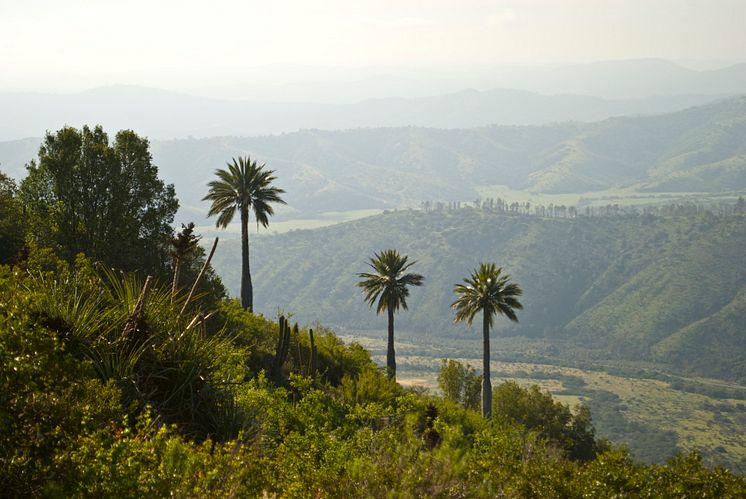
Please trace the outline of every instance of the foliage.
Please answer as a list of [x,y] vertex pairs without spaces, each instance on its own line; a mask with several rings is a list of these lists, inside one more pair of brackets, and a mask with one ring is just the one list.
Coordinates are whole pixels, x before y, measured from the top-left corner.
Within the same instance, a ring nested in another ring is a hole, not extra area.
[[81,251],[109,266],[124,270],[139,270],[155,275],[165,276],[168,243],[173,232],[170,225],[179,206],[172,185],[165,185],[158,177],[157,167],[153,165],[148,141],[129,130],[119,131],[112,144],[100,125],[92,130],[85,125],[81,130],[68,127],[47,134],[39,150],[38,161],[32,161],[28,167],[28,175],[21,184],[21,198],[29,216],[28,227],[32,239],[40,246],[52,246],[69,262]]
[[170,290],[152,289],[141,317],[132,319],[142,295],[142,282],[131,276],[103,275],[81,256],[74,269],[45,251],[30,254],[28,269],[0,267],[0,485],[8,496],[44,496],[251,497],[276,495],[286,497],[358,497],[396,495],[407,497],[577,497],[681,495],[691,490],[700,496],[737,497],[746,493],[746,480],[721,469],[708,469],[696,455],[678,457],[670,466],[638,466],[621,451],[607,452],[583,464],[566,458],[562,438],[578,438],[578,433],[553,434],[555,416],[566,412],[543,394],[509,392],[525,412],[541,408],[538,424],[533,430],[502,418],[487,420],[453,402],[408,391],[387,378],[359,345],[346,346],[332,332],[318,327],[319,374],[314,378],[301,375],[308,338],[300,327],[289,349],[286,384],[276,387],[263,373],[264,353],[271,355],[276,340],[277,324],[243,310],[235,300],[221,303],[217,319],[223,332],[203,337],[200,325],[188,327],[200,309],[200,300],[188,317],[178,318],[180,297],[172,304]]
[[357,275],[362,279],[357,285],[363,289],[364,295],[364,301],[372,307],[376,304],[376,312],[380,313],[391,308],[394,312],[401,308],[407,311],[407,304],[406,299],[409,295],[408,286],[422,286],[423,276],[415,273],[404,273],[417,262],[408,262],[408,256],[402,256],[396,250],[390,249],[381,251],[370,258],[369,264],[375,273],[361,273]]
[[179,280],[181,267],[185,259],[198,249],[198,243],[201,237],[194,234],[194,223],[191,222],[186,225],[182,224],[182,229],[171,241],[171,254],[173,261],[173,273],[172,292],[174,295],[179,288]]
[[12,262],[17,256],[23,245],[24,240],[25,230],[22,220],[22,206],[18,199],[17,188],[15,182],[0,171],[0,264],[7,264]]
[[459,295],[452,305],[456,312],[455,322],[466,321],[470,326],[474,317],[480,310],[484,316],[484,323],[487,330],[492,327],[495,315],[503,315],[514,322],[518,321],[515,311],[524,308],[517,298],[522,294],[521,288],[511,281],[511,275],[502,274],[502,268],[497,266],[493,263],[482,263],[469,277],[464,279],[464,284],[457,284],[454,288],[454,293]]
[[516,382],[506,381],[495,388],[493,395],[493,417],[507,422],[522,424],[528,429],[535,430],[550,442],[566,452],[569,458],[575,460],[592,460],[599,450],[604,450],[605,446],[595,440],[595,431],[591,421],[591,414],[587,406],[581,405],[573,413],[568,406],[555,401],[548,392],[542,393],[538,386],[534,385],[527,389],[521,388]]
[[478,410],[479,406],[481,385],[482,380],[481,376],[477,375],[473,367],[451,359],[443,359],[437,378],[439,388],[446,399],[461,404],[466,408],[474,410]]

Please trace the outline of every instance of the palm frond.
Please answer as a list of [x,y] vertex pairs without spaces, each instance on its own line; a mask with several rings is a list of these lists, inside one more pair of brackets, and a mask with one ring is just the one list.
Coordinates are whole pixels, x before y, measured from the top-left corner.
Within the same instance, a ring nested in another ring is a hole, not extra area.
[[522,295],[522,290],[516,283],[511,282],[511,276],[503,273],[503,269],[492,263],[483,263],[472,272],[470,276],[464,279],[462,284],[455,285],[453,290],[457,297],[451,306],[455,311],[454,322],[467,322],[470,326],[474,318],[479,311],[485,312],[488,324],[491,328],[495,314],[503,315],[513,322],[519,321],[515,311],[524,308],[517,298]]
[[357,275],[362,280],[356,284],[363,289],[364,300],[371,308],[375,305],[378,314],[390,309],[396,311],[400,308],[407,310],[408,306],[406,299],[409,295],[409,286],[421,286],[424,279],[423,275],[412,273],[405,274],[404,272],[417,262],[408,262],[408,256],[402,256],[396,250],[390,249],[376,253],[369,260],[368,264],[374,272],[362,272]]
[[269,217],[275,213],[270,203],[286,204],[284,200],[279,196],[286,191],[271,185],[276,179],[274,171],[265,169],[265,164],[257,165],[257,161],[242,156],[227,163],[227,169],[216,169],[215,174],[218,179],[208,183],[209,191],[203,200],[212,202],[207,217],[219,215],[215,226],[225,228],[231,222],[237,210],[242,209],[253,211],[258,224],[267,227],[269,223]]

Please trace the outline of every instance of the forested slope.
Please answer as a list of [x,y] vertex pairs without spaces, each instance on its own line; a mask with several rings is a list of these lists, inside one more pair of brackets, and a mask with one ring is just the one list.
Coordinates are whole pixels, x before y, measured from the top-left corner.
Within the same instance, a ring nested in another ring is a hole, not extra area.
[[[200,201],[215,168],[223,167],[231,157],[248,154],[277,171],[279,184],[288,192],[285,198],[292,209],[301,214],[369,208],[393,208],[418,205],[423,200],[470,201],[477,197],[479,188],[498,184],[539,193],[577,193],[620,188],[659,192],[702,192],[719,193],[746,190],[746,97],[741,96],[665,115],[611,118],[597,123],[565,123],[537,126],[493,126],[463,129],[403,128],[364,128],[339,131],[303,130],[295,133],[257,137],[223,137],[152,142],[153,157],[167,181],[174,182],[188,220],[202,219],[207,206]],[[23,164],[34,157],[36,150],[31,142],[0,142],[0,166],[13,176],[23,174]]]
[[661,192],[727,192],[746,189],[746,97],[737,97],[682,111],[654,116],[614,118],[595,123],[573,123],[518,127],[495,126],[452,130],[413,127],[357,129],[342,131],[305,130],[296,133],[265,137],[236,137],[158,142],[153,144],[154,157],[176,184],[188,204],[203,192],[194,192],[195,186],[203,185],[216,167],[222,166],[227,159],[238,154],[250,154],[277,171],[287,193],[288,204],[302,212],[367,208],[386,208],[418,205],[421,200],[473,200],[479,187],[497,184],[543,193],[584,192],[621,188]]
[[[385,319],[367,308],[355,286],[357,273],[365,271],[367,256],[391,246],[417,260],[416,270],[427,277],[423,288],[412,289],[408,311],[397,316],[398,328],[422,335],[456,337],[470,333],[464,327],[452,325],[452,288],[481,261],[494,261],[506,268],[525,291],[519,325],[498,320],[497,334],[547,338],[571,350],[582,349],[597,357],[670,362],[685,370],[744,380],[742,325],[746,308],[746,225],[742,216],[716,216],[709,214],[685,217],[637,216],[561,219],[505,215],[467,208],[441,212],[399,211],[331,227],[256,238],[251,246],[258,310],[273,316],[278,307],[296,314],[303,322],[321,321],[351,329],[385,329]],[[237,244],[227,242],[220,250],[214,263],[230,288],[237,289],[236,272],[240,252]]]

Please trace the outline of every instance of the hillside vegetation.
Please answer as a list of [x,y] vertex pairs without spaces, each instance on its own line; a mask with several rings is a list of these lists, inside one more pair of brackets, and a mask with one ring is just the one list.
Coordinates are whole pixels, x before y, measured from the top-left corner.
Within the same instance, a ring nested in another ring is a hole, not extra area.
[[303,213],[318,211],[417,206],[423,200],[474,200],[478,195],[477,190],[485,185],[503,184],[511,188],[546,193],[578,193],[618,188],[655,192],[731,192],[746,189],[746,99],[739,97],[674,113],[655,116],[614,118],[591,124],[572,123],[529,127],[488,127],[452,130],[420,128],[386,128],[339,131],[310,130],[268,137],[223,138],[158,142],[153,145],[154,157],[174,181],[189,205],[201,194],[193,189],[205,183],[212,171],[207,165],[222,166],[225,157],[243,153],[259,158],[281,173],[289,205]]
[[[295,133],[257,137],[225,137],[152,142],[153,159],[168,182],[173,182],[179,194],[185,221],[201,221],[207,206],[200,202],[214,169],[225,166],[226,158],[247,154],[279,172],[290,208],[285,214],[303,216],[328,211],[417,206],[424,200],[470,201],[479,196],[478,191],[494,184],[535,193],[580,193],[622,188],[640,192],[697,192],[720,193],[746,190],[746,97],[737,97],[681,111],[653,116],[620,117],[594,123],[568,123],[537,126],[492,126],[466,129],[400,128],[376,128],[339,131],[303,130]],[[23,164],[34,156],[37,147],[30,141],[0,143],[0,165],[14,176],[23,176]]]
[[[742,381],[746,379],[742,327],[746,305],[746,225],[741,215],[717,216],[707,213],[697,216],[632,216],[562,219],[499,214],[489,210],[464,209],[429,212],[405,210],[320,229],[255,238],[252,255],[257,281],[257,309],[272,314],[278,302],[304,322],[320,321],[353,330],[385,329],[385,322],[368,309],[355,287],[355,275],[365,269],[365,255],[394,246],[417,261],[417,270],[426,276],[425,286],[412,291],[408,312],[397,317],[399,328],[424,337],[446,337],[472,335],[465,327],[452,325],[452,288],[481,260],[500,262],[522,286],[524,309],[516,326],[506,321],[496,323],[498,334],[547,339],[561,351],[560,356],[582,355],[591,357],[655,361],[683,371]],[[239,249],[229,241],[213,262],[229,288],[235,292]]]
[[696,453],[676,456],[667,466],[634,464],[626,453],[595,439],[588,409],[571,410],[536,388],[525,390],[514,384],[501,385],[495,395],[496,413],[489,421],[451,401],[403,389],[377,369],[360,345],[345,346],[331,331],[317,328],[314,343],[308,330],[294,328],[285,356],[278,362],[278,325],[241,309],[237,302],[223,301],[208,322],[200,301],[185,305],[185,297],[159,287],[151,289],[135,276],[101,271],[81,255],[71,267],[47,251],[33,252],[21,267],[0,266],[0,466],[0,484],[7,496],[248,497],[279,495],[285,497],[380,497],[393,491],[405,497],[533,497],[674,494],[683,489],[703,497],[737,496],[746,492],[744,479],[721,468],[708,469]]

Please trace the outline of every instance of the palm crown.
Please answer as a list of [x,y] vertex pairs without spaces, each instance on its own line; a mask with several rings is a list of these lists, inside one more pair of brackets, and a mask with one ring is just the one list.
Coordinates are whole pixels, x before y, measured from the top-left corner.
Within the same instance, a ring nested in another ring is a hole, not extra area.
[[405,273],[408,268],[414,265],[415,261],[408,262],[408,256],[401,256],[396,250],[391,249],[381,251],[370,258],[369,265],[376,273],[362,273],[358,274],[362,280],[357,284],[363,289],[364,299],[371,307],[377,302],[376,310],[379,314],[386,310],[397,311],[400,307],[407,311],[407,304],[406,299],[409,295],[408,286],[420,286],[424,279],[422,275],[414,273]]
[[456,310],[455,322],[464,321],[471,325],[474,317],[480,310],[484,312],[488,327],[492,328],[494,315],[499,314],[503,315],[512,321],[518,321],[515,311],[523,308],[521,303],[516,298],[522,294],[521,288],[516,284],[511,282],[511,276],[502,272],[502,268],[497,266],[493,263],[482,263],[479,268],[474,270],[470,276],[464,280],[464,284],[457,284],[454,288],[454,292],[458,297],[451,306]]
[[209,193],[202,199],[212,201],[208,217],[219,215],[215,226],[225,228],[231,222],[238,208],[243,213],[248,213],[249,207],[253,211],[258,225],[267,227],[269,223],[269,217],[273,215],[274,211],[270,203],[286,203],[278,196],[286,191],[271,185],[276,178],[273,170],[265,170],[263,165],[259,165],[248,157],[240,157],[227,164],[228,170],[218,169],[215,173],[218,179],[208,183]]

